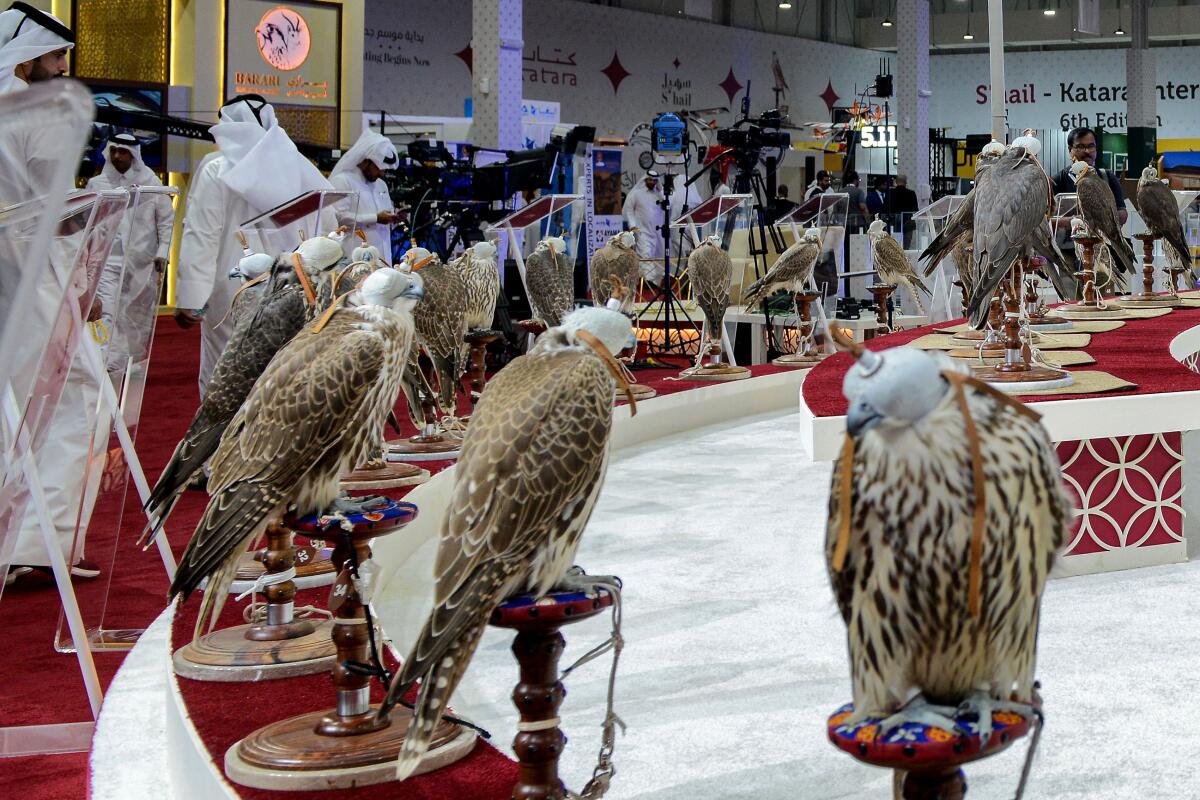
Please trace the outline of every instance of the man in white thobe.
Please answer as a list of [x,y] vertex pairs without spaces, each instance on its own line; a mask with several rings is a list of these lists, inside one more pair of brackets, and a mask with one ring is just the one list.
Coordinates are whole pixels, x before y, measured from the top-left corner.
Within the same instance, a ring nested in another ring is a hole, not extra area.
[[[77,577],[94,577],[100,573],[95,564],[84,559],[82,535],[76,542],[76,522],[85,531],[96,495],[91,490],[85,498],[86,475],[98,476],[107,437],[97,435],[94,450],[88,447],[92,431],[105,423],[97,417],[98,384],[94,376],[81,366],[80,353],[68,361],[61,337],[48,347],[41,363],[27,363],[27,370],[41,369],[40,385],[45,386],[48,369],[64,379],[56,413],[49,421],[42,444],[36,449],[36,465],[44,491],[47,515],[67,565]],[[22,3],[15,3],[0,15],[0,95],[22,91],[32,84],[63,76],[67,68],[67,51],[74,46],[74,35],[58,18]],[[35,130],[11,128],[0,138],[0,207],[40,197],[53,189],[52,178],[63,159],[77,160],[81,153],[60,153]],[[45,567],[50,561],[43,532],[27,492],[13,500],[14,507],[25,507],[16,538],[6,560],[16,566],[5,577],[7,582],[34,567]],[[62,333],[62,326],[56,326],[62,293],[58,286],[41,285],[33,314],[46,327]],[[80,270],[76,270],[65,302],[80,302],[86,297]],[[80,312],[90,320],[98,318],[101,304],[95,303]],[[61,254],[73,250],[69,235],[51,252]],[[86,331],[80,335],[78,348],[97,348]],[[57,190],[70,191],[69,181]]]
[[[390,266],[392,261],[391,227],[400,219],[395,210],[383,174],[398,165],[398,156],[392,142],[378,133],[366,129],[354,144],[339,160],[330,175],[330,181],[336,190],[351,192],[358,196],[357,213],[351,214],[348,207],[339,209],[337,219],[339,224],[359,228],[365,235],[367,244],[376,248],[384,262]],[[347,236],[343,241],[348,256],[357,244],[357,236]]]
[[[630,230],[636,229],[636,249],[641,259],[662,259],[662,227],[664,212],[664,196],[659,188],[659,175],[653,171],[648,171],[644,176],[642,183],[628,192],[622,210],[627,226]],[[639,264],[643,277],[656,282],[662,278],[662,264],[644,260]]]
[[199,323],[202,331],[199,383],[202,398],[210,376],[232,333],[233,324],[220,325],[241,282],[229,274],[244,254],[236,236],[241,224],[308,191],[333,189],[330,183],[297,148],[277,121],[272,107],[259,95],[242,95],[223,106],[219,113],[220,122],[211,129],[219,150],[204,157],[195,171],[187,199],[176,281],[176,322],[185,329]]
[[[170,196],[163,194],[140,194],[136,207],[128,210],[112,248],[97,292],[104,309],[102,321],[109,334],[106,350],[110,374],[119,380],[128,358],[132,357],[135,363],[141,360],[153,328],[153,315],[161,276],[169,257],[174,221],[174,212]],[[163,186],[158,176],[143,163],[139,140],[130,133],[119,133],[110,138],[105,148],[105,163],[100,174],[89,180],[86,188],[97,191]]]

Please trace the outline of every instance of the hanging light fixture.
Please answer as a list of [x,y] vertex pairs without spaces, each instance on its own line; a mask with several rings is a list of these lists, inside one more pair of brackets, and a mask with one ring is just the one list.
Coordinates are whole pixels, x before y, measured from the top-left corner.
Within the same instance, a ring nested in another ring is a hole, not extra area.
[[968,1],[967,24],[966,31],[962,38],[967,41],[972,41],[974,37],[971,31],[971,16],[973,12],[973,2]]
[[1117,0],[1118,21],[1116,29],[1113,32],[1114,35],[1122,36],[1127,35],[1123,28],[1122,21],[1122,12],[1120,0]]
[[890,17],[890,3],[889,6],[889,13],[885,14],[885,19],[881,22],[882,27],[889,28],[893,26],[893,22]]
[[1044,0],[1046,4],[1043,8],[1043,14],[1046,16],[1056,16],[1056,6],[1050,6],[1048,0]]
[[784,1],[778,3],[778,8],[784,10],[788,10],[792,8],[792,3]]

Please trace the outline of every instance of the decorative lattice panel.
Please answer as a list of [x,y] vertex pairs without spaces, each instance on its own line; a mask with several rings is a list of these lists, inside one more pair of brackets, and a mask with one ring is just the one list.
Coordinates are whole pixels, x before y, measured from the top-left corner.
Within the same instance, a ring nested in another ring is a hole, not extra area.
[[339,138],[338,133],[338,115],[334,109],[306,108],[273,104],[278,120],[293,141],[337,147]]
[[75,0],[73,11],[74,28],[78,33],[74,56],[73,72],[76,76],[148,83],[165,84],[169,82],[169,48],[170,0]]

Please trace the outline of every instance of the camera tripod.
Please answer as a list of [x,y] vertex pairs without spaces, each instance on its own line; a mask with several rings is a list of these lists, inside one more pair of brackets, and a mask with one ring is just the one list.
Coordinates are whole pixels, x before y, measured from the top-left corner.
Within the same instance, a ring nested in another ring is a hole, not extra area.
[[[670,245],[670,202],[674,187],[675,173],[668,173],[663,176],[663,187],[664,199],[660,204],[663,209],[663,222],[660,228],[663,244],[663,278],[651,299],[636,316],[640,322],[652,309],[661,308],[661,314],[656,318],[663,324],[663,336],[661,344],[648,343],[648,352],[660,354],[676,354],[686,355],[688,343],[684,338],[680,326],[686,323],[691,326],[695,324],[680,301],[672,280]],[[682,212],[688,212],[686,194]],[[680,245],[680,259],[682,252],[682,239]]]

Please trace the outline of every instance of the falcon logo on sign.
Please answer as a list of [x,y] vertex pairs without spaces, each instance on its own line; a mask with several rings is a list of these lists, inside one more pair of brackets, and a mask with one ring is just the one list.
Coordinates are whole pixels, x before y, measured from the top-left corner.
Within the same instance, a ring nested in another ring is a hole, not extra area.
[[311,43],[309,27],[304,18],[293,9],[281,6],[270,10],[262,18],[256,28],[259,52],[267,63],[280,70],[289,71],[299,68],[305,61],[309,55]]

